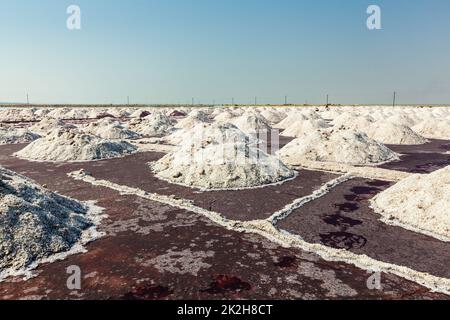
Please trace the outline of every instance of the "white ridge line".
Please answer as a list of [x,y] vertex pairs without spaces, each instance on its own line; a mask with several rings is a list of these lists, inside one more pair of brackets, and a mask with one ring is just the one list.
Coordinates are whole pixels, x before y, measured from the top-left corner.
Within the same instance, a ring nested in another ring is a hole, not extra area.
[[341,164],[328,162],[306,161],[302,161],[302,163],[298,165],[294,164],[290,164],[294,168],[301,168],[307,170],[315,170],[334,173],[347,173],[353,175],[354,177],[358,177],[370,179],[376,179],[384,181],[389,181],[396,182],[406,178],[414,174],[396,170],[387,169],[371,166],[361,166],[361,167],[345,164]]
[[319,198],[329,193],[332,189],[341,184],[353,178],[351,174],[345,174],[341,176],[326,183],[322,187],[315,191],[311,194],[295,200],[280,210],[276,212],[266,220],[275,225],[281,220],[286,218],[295,210],[310,202]]
[[268,220],[241,221],[231,220],[224,217],[219,213],[201,208],[192,204],[192,201],[147,192],[143,190],[117,184],[104,180],[98,180],[91,176],[88,176],[82,170],[73,172],[67,174],[74,179],[86,182],[96,186],[101,186],[115,190],[122,194],[139,196],[139,197],[158,202],[203,215],[212,221],[232,231],[257,234],[286,248],[290,247],[299,248],[305,251],[315,253],[325,260],[337,262],[342,262],[353,265],[361,269],[373,272],[381,272],[393,274],[405,279],[419,284],[431,290],[431,291],[450,295],[450,279],[436,276],[399,265],[376,260],[366,255],[356,254],[344,249],[337,249],[316,243],[310,243],[303,240],[300,236],[291,234],[283,230],[279,230]]

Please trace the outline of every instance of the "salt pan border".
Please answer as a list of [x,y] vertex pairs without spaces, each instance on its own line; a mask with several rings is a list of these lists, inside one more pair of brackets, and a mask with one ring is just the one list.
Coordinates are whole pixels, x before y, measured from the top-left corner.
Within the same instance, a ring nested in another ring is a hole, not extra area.
[[282,209],[276,212],[270,217],[266,220],[274,225],[278,222],[288,217],[294,210],[298,209],[304,205],[321,197],[329,193],[332,189],[341,184],[353,178],[351,174],[345,174],[324,184],[322,187],[315,191],[311,194],[301,198],[296,199],[292,203],[287,205]]
[[278,229],[268,220],[241,221],[231,220],[224,217],[219,213],[201,208],[192,204],[192,201],[147,192],[141,189],[120,185],[104,180],[98,180],[91,176],[86,175],[82,170],[68,173],[71,178],[89,183],[96,186],[106,187],[117,191],[124,195],[132,195],[158,202],[203,215],[212,221],[232,231],[257,234],[286,248],[290,247],[299,248],[305,251],[315,253],[325,260],[350,264],[367,271],[372,271],[390,273],[423,286],[434,292],[450,295],[450,279],[442,277],[435,276],[428,273],[422,272],[403,266],[376,260],[366,255],[362,255],[353,253],[344,249],[336,249],[320,244],[307,242],[297,235]]

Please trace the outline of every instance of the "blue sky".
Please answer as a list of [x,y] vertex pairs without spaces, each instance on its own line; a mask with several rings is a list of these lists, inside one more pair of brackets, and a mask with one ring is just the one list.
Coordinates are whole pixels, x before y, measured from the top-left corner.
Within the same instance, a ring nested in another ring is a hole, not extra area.
[[[256,95],[261,103],[282,103],[286,94],[291,102],[323,103],[325,94],[330,93],[332,103],[389,103],[394,89],[398,92],[399,103],[450,103],[450,0],[158,0],[0,0],[0,101],[24,101],[28,91],[33,103],[124,103],[129,94],[132,103],[187,103],[192,97],[203,103],[230,103],[233,96],[237,103],[252,103]],[[66,27],[66,8],[72,4],[80,5],[82,12],[82,31],[69,31]],[[366,28],[366,10],[369,4],[378,4],[382,10],[382,30],[370,31]]]

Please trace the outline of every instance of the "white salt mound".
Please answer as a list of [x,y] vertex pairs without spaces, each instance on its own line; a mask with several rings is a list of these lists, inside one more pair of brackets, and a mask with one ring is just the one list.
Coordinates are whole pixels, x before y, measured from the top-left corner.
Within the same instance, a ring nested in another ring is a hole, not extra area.
[[328,127],[327,123],[323,120],[307,119],[309,120],[299,120],[293,123],[283,131],[281,135],[291,137],[303,137],[313,133],[318,130],[323,129]]
[[282,129],[286,129],[293,124],[300,121],[308,120],[309,118],[305,115],[301,113],[293,111],[285,118],[280,122],[273,127],[275,128]]
[[261,116],[262,116],[266,119],[268,123],[272,124],[276,124],[280,122],[285,118],[287,117],[287,114],[284,112],[274,109],[267,109],[261,112]]
[[347,112],[342,114],[333,120],[332,123],[335,127],[336,128],[340,128],[342,127],[358,131],[363,131],[363,132],[374,123],[374,121],[371,117],[365,116],[359,116],[352,113]]
[[237,128],[246,134],[254,134],[258,132],[268,132],[272,129],[270,125],[264,117],[254,112],[247,112],[239,117],[231,120],[230,123],[234,124]]
[[33,142],[15,154],[15,156],[31,160],[60,162],[61,161],[87,161],[114,158],[123,156],[137,151],[137,148],[125,141],[117,140],[106,140],[95,136],[89,135],[75,129],[60,128],[53,131],[46,136]]
[[413,130],[427,138],[436,139],[450,139],[450,120],[443,120],[430,118],[423,121],[414,126]]
[[59,127],[74,128],[77,126],[66,124],[62,121],[58,119],[45,117],[39,122],[29,127],[29,130],[36,133],[40,135],[45,135],[49,132]]
[[182,129],[190,129],[194,127],[199,124],[208,122],[210,120],[209,119],[208,115],[204,112],[200,110],[195,110],[190,113],[189,113],[187,117],[181,120],[176,124],[175,128]]
[[395,124],[391,122],[387,121],[377,121],[367,128],[365,131],[369,137],[385,144],[410,145],[417,145],[426,143],[428,139],[426,139],[415,132],[408,126]]
[[233,113],[228,110],[223,110],[225,111],[221,112],[214,117],[214,121],[216,122],[220,122],[225,123],[230,121],[234,117]]
[[322,130],[305,137],[295,139],[282,148],[278,153],[282,161],[288,164],[301,164],[301,160],[325,162],[331,162],[355,165],[370,165],[382,163],[398,159],[398,155],[394,152],[382,144],[368,137],[364,133],[351,130],[334,130]]
[[10,127],[0,127],[0,145],[8,144],[12,144],[27,143],[35,140],[39,138],[40,138],[40,136],[25,129]]
[[120,122],[109,119],[103,119],[96,122],[90,124],[83,128],[83,132],[97,136],[104,139],[136,139],[140,137],[139,134],[124,127]]
[[156,136],[162,136],[166,135],[170,133],[174,130],[175,121],[171,119],[163,113],[154,113],[150,116],[146,117],[138,124],[134,128],[135,131],[142,135],[151,137]]
[[[94,226],[94,222],[91,219],[88,206],[75,200],[70,199],[49,191],[36,184],[35,182],[13,172],[0,167],[0,280],[12,275],[21,275],[29,268],[35,267],[37,263],[54,255],[69,251],[74,245],[79,243],[87,235],[83,233]],[[93,240],[93,238],[83,240],[84,243]]]
[[375,211],[383,216],[386,222],[395,224],[396,222],[412,229],[438,238],[443,237],[450,242],[450,166],[426,175],[413,175],[399,182],[373,198],[371,202]]
[[150,166],[160,179],[174,183],[207,190],[222,189],[239,189],[262,186],[279,182],[295,176],[295,172],[291,170],[275,157],[265,153],[252,145],[251,139],[232,124],[214,124],[209,126],[197,127],[191,131],[192,135],[188,136],[178,151],[167,155]]

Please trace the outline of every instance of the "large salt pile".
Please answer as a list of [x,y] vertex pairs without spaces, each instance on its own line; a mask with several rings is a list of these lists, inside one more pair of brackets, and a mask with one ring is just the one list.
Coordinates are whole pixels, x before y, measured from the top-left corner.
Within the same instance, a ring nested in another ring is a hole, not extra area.
[[164,157],[151,165],[152,170],[156,173],[159,178],[178,184],[209,190],[216,189],[238,189],[262,186],[279,182],[295,176],[295,172],[286,167],[283,163],[276,158],[255,147],[249,137],[233,125],[229,124],[215,124],[208,126],[198,126],[191,131],[191,135],[187,136],[179,150]]
[[372,201],[372,205],[376,212],[382,215],[387,223],[397,223],[413,230],[434,236],[438,238],[443,237],[450,242],[450,166],[426,175],[413,175],[399,182],[376,196]]
[[294,137],[303,137],[313,133],[318,130],[323,129],[328,127],[327,123],[323,120],[307,119],[309,120],[299,120],[293,123],[288,127],[282,133],[283,136]]
[[47,190],[28,179],[13,172],[0,167],[0,281],[9,276],[22,275],[42,262],[55,260],[62,258],[69,253],[77,253],[83,249],[82,245],[99,237],[94,227],[99,221],[100,217],[97,212],[85,204],[59,195]]
[[428,141],[426,139],[415,132],[408,126],[400,125],[387,121],[377,121],[364,130],[370,138],[374,139],[385,144],[410,145],[417,145],[426,143]]
[[104,139],[136,139],[140,137],[139,134],[126,128],[118,121],[113,120],[108,118],[106,118],[90,124],[83,128],[86,133],[94,135]]
[[263,116],[255,112],[249,112],[245,113],[241,116],[237,118],[230,120],[230,123],[234,124],[237,128],[246,134],[254,135],[255,133],[262,132],[268,132],[272,129],[270,125]]
[[283,162],[294,165],[301,164],[302,160],[325,162],[331,162],[355,165],[372,165],[398,159],[398,155],[382,144],[376,141],[371,139],[364,133],[351,130],[342,129],[342,130],[330,129],[316,132],[306,137],[295,139],[282,148],[278,153]]
[[31,142],[39,138],[40,138],[40,136],[27,130],[28,129],[9,127],[0,126],[0,145],[9,144],[13,144],[26,143]]
[[107,140],[87,134],[75,129],[60,128],[52,131],[48,135],[33,142],[15,154],[18,157],[31,160],[60,162],[61,161],[87,161],[114,158],[135,152],[137,148],[125,141],[117,140]]
[[156,112],[151,115],[146,117],[137,123],[133,128],[136,132],[142,135],[151,137],[156,136],[162,136],[166,135],[170,133],[174,130],[175,121],[171,119],[162,112]]

